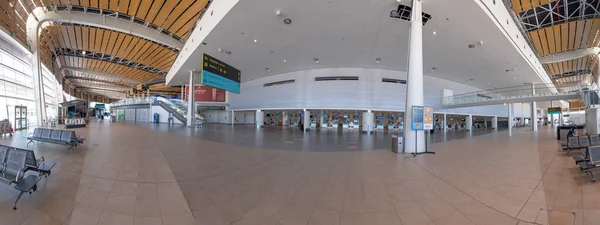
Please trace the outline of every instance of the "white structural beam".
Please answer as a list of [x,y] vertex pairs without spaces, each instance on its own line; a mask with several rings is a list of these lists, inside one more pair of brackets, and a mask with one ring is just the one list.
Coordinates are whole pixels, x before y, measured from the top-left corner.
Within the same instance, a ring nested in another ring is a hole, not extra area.
[[[101,72],[96,71],[82,68],[72,67],[61,67],[59,73],[62,74],[66,70],[76,72],[84,73],[97,76],[104,77],[118,81],[122,81],[135,84],[142,84],[142,82],[126,78],[124,78],[120,76]],[[60,79],[59,82],[63,82]]]
[[[600,61],[600,48],[598,47],[594,47],[590,48],[584,49],[564,52],[551,55],[543,57],[540,58],[540,62],[544,64],[554,63],[559,62],[576,59],[588,56],[591,56],[596,57],[596,60]],[[600,74],[600,66],[596,65],[598,74]]]
[[597,57],[600,52],[600,48],[596,47],[592,47],[594,48],[590,48],[570,51],[558,53],[551,55],[543,57],[540,57],[540,62],[544,64],[559,62],[570,60],[592,55]]
[[72,83],[77,89],[84,88],[100,88],[109,89],[117,91],[126,91],[130,89],[126,87],[121,87],[112,85],[96,84],[90,84],[75,82]]
[[42,24],[46,22],[58,22],[79,24],[107,29],[129,34],[135,36],[162,44],[174,48],[181,50],[184,44],[177,40],[154,29],[149,28],[140,24],[114,17],[90,13],[86,13],[74,11],[48,11],[41,7],[36,7],[30,14],[27,19],[27,34],[28,40],[31,40],[35,33],[39,33]]

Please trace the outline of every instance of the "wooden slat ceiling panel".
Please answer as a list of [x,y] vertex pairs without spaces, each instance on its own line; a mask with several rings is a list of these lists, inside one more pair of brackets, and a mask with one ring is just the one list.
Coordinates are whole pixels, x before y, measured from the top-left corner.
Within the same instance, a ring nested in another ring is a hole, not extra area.
[[544,5],[546,5],[551,2],[555,2],[557,0],[511,0],[512,5],[514,12],[518,14],[519,13]]
[[[169,70],[176,57],[177,53],[158,45],[127,34],[120,33],[87,27],[68,25],[63,25],[61,29],[49,26],[47,34],[43,34],[40,40],[43,45],[41,55],[43,63],[51,69],[55,63],[58,66],[63,65],[84,64],[89,68],[99,68],[103,70],[117,72],[121,75],[142,79],[149,76],[147,72],[125,68],[115,64],[84,59],[73,59],[73,57],[60,57],[52,63],[51,56],[52,49],[63,47],[101,53],[104,53],[134,61],[165,71]],[[209,0],[22,0],[23,4],[15,4],[11,7],[7,1],[0,0],[0,27],[5,30],[14,34],[16,40],[26,45],[25,20],[33,8],[42,6],[63,5],[83,6],[113,11],[136,17],[158,26],[182,38],[187,38],[198,19],[203,8],[207,6]],[[592,31],[600,27],[600,23],[589,26]],[[528,3],[519,5],[520,10],[526,10]],[[588,39],[585,43],[596,42],[596,38]],[[537,5],[544,4],[546,0],[538,0]]]
[[[178,55],[171,50],[151,42],[130,35],[91,27],[71,26],[49,26],[46,28],[52,32],[62,34],[63,40],[68,36],[68,41],[61,43],[61,47],[88,51],[89,52],[99,52],[137,62],[160,69],[164,71],[168,71],[173,62],[173,56]],[[89,40],[84,42],[81,40]],[[76,43],[75,47],[72,43]],[[87,47],[85,43],[89,44]]]
[[598,46],[597,34],[600,32],[600,19],[585,19],[587,20],[574,21],[540,29],[531,31],[528,35],[535,49],[541,57],[561,52]]
[[116,69],[120,69],[127,73],[135,75],[129,78],[143,82],[147,81],[161,78],[162,77],[151,73],[116,64],[108,63],[101,61],[93,59],[77,57],[67,56],[63,56],[67,61],[67,65],[73,67],[85,68],[88,69],[111,74],[112,70],[107,70],[107,68],[102,66],[105,64],[112,64]]

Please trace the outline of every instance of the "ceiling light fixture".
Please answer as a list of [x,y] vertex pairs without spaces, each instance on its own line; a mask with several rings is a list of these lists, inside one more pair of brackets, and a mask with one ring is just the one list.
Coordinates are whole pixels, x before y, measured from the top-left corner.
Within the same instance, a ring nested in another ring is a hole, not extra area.
[[379,64],[381,60],[381,58],[376,58],[376,63]]
[[433,31],[434,36],[436,33],[436,31]]
[[282,14],[281,10],[276,10],[275,13],[277,16],[281,15]]
[[284,20],[284,24],[288,25],[292,23],[292,20],[288,18],[287,18],[285,19]]
[[257,41],[257,39],[254,39],[255,44]]
[[269,68],[265,68],[266,71],[270,72],[272,70]]
[[284,59],[283,61],[284,63],[288,61]]
[[317,58],[312,59],[318,64],[319,63],[319,59]]
[[86,52],[87,51],[82,51],[82,55],[83,53],[85,56]]

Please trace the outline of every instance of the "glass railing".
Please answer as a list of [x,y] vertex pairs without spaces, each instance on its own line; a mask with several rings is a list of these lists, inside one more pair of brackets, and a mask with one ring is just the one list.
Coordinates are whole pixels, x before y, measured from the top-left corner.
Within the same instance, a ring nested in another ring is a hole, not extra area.
[[542,84],[527,84],[518,86],[503,88],[498,88],[450,96],[443,99],[442,105],[446,106],[479,102],[511,98],[535,96],[556,95],[561,94],[576,93],[580,91],[580,85],[559,85],[540,83]]

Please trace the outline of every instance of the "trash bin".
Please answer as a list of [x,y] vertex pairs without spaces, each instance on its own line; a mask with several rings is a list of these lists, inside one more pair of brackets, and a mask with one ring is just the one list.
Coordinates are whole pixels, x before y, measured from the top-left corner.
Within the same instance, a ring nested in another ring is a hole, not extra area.
[[158,113],[154,113],[153,118],[153,123],[159,123],[159,114]]
[[397,153],[402,153],[403,151],[403,137],[401,136],[392,135],[392,149],[391,147],[392,152]]

